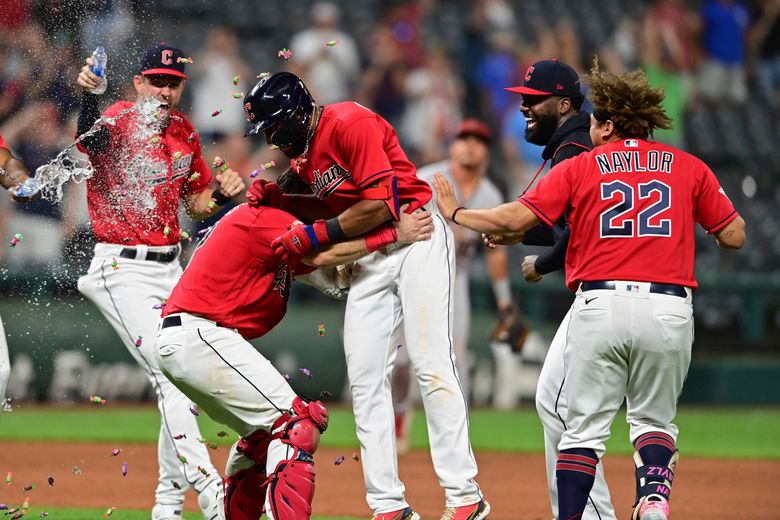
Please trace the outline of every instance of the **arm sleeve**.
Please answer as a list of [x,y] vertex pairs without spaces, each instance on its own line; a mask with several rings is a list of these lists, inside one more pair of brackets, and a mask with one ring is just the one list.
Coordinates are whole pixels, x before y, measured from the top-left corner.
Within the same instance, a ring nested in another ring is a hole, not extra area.
[[562,233],[557,238],[553,246],[538,257],[535,263],[535,268],[538,273],[544,275],[564,268],[565,264],[565,260],[570,234],[570,230],[567,224]]
[[555,237],[552,228],[546,224],[540,223],[528,231],[527,231],[521,244],[535,246],[552,246],[555,242]]
[[[83,93],[80,110],[78,115],[77,130],[77,137],[88,131],[96,121],[100,118],[100,112],[98,106],[98,96],[87,93]],[[78,145],[81,150],[87,153],[101,153],[108,149],[109,141],[109,131],[104,125],[97,133],[82,140]]]

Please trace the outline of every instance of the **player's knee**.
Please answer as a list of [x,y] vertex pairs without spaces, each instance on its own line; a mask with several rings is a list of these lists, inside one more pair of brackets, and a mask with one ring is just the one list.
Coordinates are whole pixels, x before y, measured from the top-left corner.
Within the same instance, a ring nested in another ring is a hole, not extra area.
[[315,452],[319,444],[320,435],[327,429],[329,418],[327,409],[321,401],[306,402],[299,397],[295,397],[292,406],[293,415],[288,418],[281,440],[310,454]]

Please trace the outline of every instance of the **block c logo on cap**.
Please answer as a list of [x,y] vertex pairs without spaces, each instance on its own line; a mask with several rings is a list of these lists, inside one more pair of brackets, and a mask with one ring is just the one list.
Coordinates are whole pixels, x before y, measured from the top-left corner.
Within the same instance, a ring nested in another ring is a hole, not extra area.
[[161,56],[161,60],[162,64],[167,65],[171,65],[173,62],[172,58],[173,54],[173,52],[169,49],[164,49],[162,52]]
[[530,81],[531,76],[534,70],[534,68],[533,66],[529,66],[526,72],[524,79],[526,82]]

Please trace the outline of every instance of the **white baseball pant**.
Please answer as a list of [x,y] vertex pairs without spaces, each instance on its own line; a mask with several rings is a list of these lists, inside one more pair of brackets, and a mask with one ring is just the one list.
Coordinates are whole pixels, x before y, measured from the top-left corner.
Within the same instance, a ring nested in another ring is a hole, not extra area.
[[[161,425],[158,441],[159,476],[155,496],[155,515],[163,519],[181,511],[186,488],[191,486],[199,495],[199,503],[207,520],[211,520],[222,507],[221,502],[216,506],[214,496],[221,488],[221,478],[211,462],[207,447],[198,441],[201,436],[195,415],[190,411],[191,401],[165,377],[160,370],[155,352],[155,341],[160,314],[159,308],[153,308],[169,297],[182,272],[178,258],[168,263],[144,260],[147,252],[169,252],[171,247],[136,246],[136,260],[119,257],[124,246],[102,243],[95,245],[95,254],[87,274],[79,278],[78,289],[88,299],[93,302],[110,323],[129,352],[144,369],[156,393],[161,417]],[[205,469],[209,478],[197,470],[198,466]],[[186,457],[188,463],[183,463],[178,456]],[[176,489],[172,482],[177,482],[181,489]],[[114,260],[118,263],[116,269],[111,265]],[[142,342],[136,348],[136,342],[140,337]],[[187,438],[173,439],[185,434]]]
[[398,476],[397,457],[394,434],[394,415],[390,380],[402,328],[406,346],[420,386],[427,421],[433,465],[445,495],[446,506],[461,506],[475,503],[482,499],[482,493],[475,481],[477,466],[469,441],[468,408],[457,374],[452,336],[454,307],[453,290],[455,265],[452,233],[433,203],[425,206],[433,215],[434,231],[430,240],[401,247],[379,250],[355,262],[345,316],[345,351],[358,437],[360,441],[368,505],[376,513],[393,511],[407,507],[403,485]]
[[0,320],[0,413],[2,413],[2,408],[5,402],[5,393],[10,376],[10,361],[8,348],[4,329],[1,317]]

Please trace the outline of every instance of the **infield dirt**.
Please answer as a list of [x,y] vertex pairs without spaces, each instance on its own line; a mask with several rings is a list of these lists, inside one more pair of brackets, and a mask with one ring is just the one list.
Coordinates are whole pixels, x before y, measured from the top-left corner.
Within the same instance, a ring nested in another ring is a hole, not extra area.
[[[32,505],[41,506],[151,509],[157,472],[156,447],[147,445],[129,445],[2,442],[0,446],[0,472],[13,472],[13,484],[0,486],[0,502],[18,505],[28,495]],[[780,495],[776,486],[780,479],[780,461],[690,459],[683,454],[674,486],[672,508],[674,520],[705,518],[712,520],[742,519],[767,520],[780,518]],[[551,516],[546,491],[543,456],[511,453],[477,453],[480,472],[478,480],[493,508],[492,520],[550,520]],[[365,503],[361,466],[352,459],[353,451],[322,448],[315,455],[317,475],[314,514],[320,516],[350,516],[370,518],[370,512]],[[415,451],[400,457],[399,464],[402,479],[406,485],[408,502],[426,519],[438,519],[443,507],[443,493],[438,485],[427,451]],[[628,519],[634,491],[633,466],[630,457],[606,455],[605,467],[618,517]],[[223,469],[228,449],[223,446],[211,453],[216,466]],[[196,511],[197,505],[192,492],[188,492],[186,509]],[[122,465],[128,463],[127,477],[122,477]],[[345,460],[340,466],[333,463],[342,454]],[[35,489],[23,492],[23,486],[35,484]],[[118,456],[110,456],[115,447],[122,450]],[[46,482],[49,476],[55,478],[53,487]],[[82,473],[72,471],[76,465]]]

